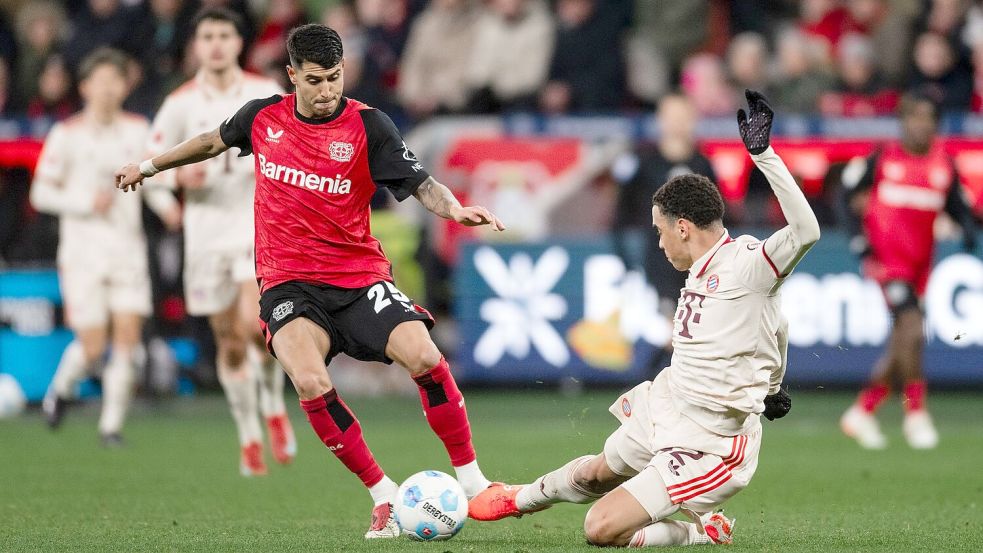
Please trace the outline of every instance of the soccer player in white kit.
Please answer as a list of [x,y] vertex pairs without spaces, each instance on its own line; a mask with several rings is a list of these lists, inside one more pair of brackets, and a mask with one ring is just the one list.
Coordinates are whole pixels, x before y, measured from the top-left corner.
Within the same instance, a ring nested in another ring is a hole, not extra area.
[[[732,522],[714,509],[748,485],[755,470],[761,439],[760,413],[771,419],[783,417],[791,407],[791,400],[780,387],[786,366],[787,324],[780,311],[780,285],[820,235],[818,221],[783,162],[768,145],[773,114],[762,94],[746,91],[750,113],[738,112],[739,131],[755,163],[768,179],[789,224],[763,241],[747,235],[731,238],[722,223],[723,203],[716,186],[705,177],[693,174],[677,176],[661,187],[653,197],[653,223],[660,236],[659,245],[675,268],[689,271],[675,314],[672,363],[652,381],[645,382],[619,397],[610,410],[623,424],[607,439],[602,454],[580,457],[524,486],[493,485],[469,502],[469,515],[479,520],[493,520],[538,511],[559,502],[596,503],[587,514],[584,528],[588,540],[595,545],[640,547],[732,542]],[[667,519],[679,510],[693,522]]]
[[[188,314],[208,317],[217,345],[217,372],[238,429],[240,445],[240,472],[247,477],[267,473],[263,454],[260,415],[265,418],[273,456],[281,464],[291,463],[297,448],[283,399],[283,373],[266,349],[259,325],[259,291],[254,268],[253,194],[255,185],[253,162],[230,151],[219,157],[158,175],[151,184],[184,189],[185,274],[184,281]],[[203,132],[212,130],[249,100],[283,92],[274,80],[244,72],[237,63],[243,46],[240,16],[224,8],[206,8],[199,12],[194,21],[193,48],[200,67],[196,76],[168,96],[154,119],[149,149],[153,156]]]
[[[34,209],[59,216],[60,230],[57,264],[67,323],[76,336],[64,351],[42,407],[51,428],[60,426],[67,401],[75,396],[79,382],[99,369],[109,342],[111,351],[102,373],[103,407],[98,427],[104,446],[122,446],[121,432],[134,383],[135,358],[139,353],[143,319],[151,313],[151,294],[146,243],[142,225],[140,196],[122,197],[114,193],[113,172],[120,162],[142,152],[150,130],[145,118],[121,110],[128,91],[126,76],[128,58],[120,51],[100,48],[87,57],[80,66],[80,94],[84,101],[83,111],[53,127],[46,138],[31,188],[30,199]],[[180,210],[172,197],[145,192],[144,197],[169,228],[180,225]]]

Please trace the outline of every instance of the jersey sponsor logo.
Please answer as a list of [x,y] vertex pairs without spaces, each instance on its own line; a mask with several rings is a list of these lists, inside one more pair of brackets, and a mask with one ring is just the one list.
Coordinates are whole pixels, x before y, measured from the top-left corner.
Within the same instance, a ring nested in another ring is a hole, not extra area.
[[753,251],[759,247],[761,243],[759,242],[756,242],[748,244],[747,243],[746,247],[749,251]]
[[281,130],[274,132],[271,127],[267,126],[267,135],[265,138],[266,142],[277,143],[278,145],[280,139],[284,133],[284,130]]
[[918,210],[936,212],[941,211],[945,204],[945,194],[939,190],[886,180],[881,182],[877,188],[877,198],[885,205],[898,208],[908,208]]
[[419,161],[414,153],[408,148],[408,147],[404,140],[402,144],[403,148],[403,153],[402,155],[404,160],[413,162],[417,162]]
[[276,306],[272,314],[272,318],[276,321],[281,321],[287,316],[293,313],[293,309],[294,305],[292,301],[285,301]]
[[719,278],[717,274],[713,274],[708,278],[706,288],[707,286],[707,291],[711,293],[715,292],[718,288],[719,284]]
[[355,151],[354,147],[351,143],[334,141],[329,145],[329,155],[332,160],[340,162],[347,162],[351,161]]
[[348,179],[343,179],[341,174],[336,174],[335,178],[320,176],[314,173],[308,173],[299,169],[283,166],[267,160],[264,154],[259,154],[258,159],[261,173],[267,178],[310,190],[338,194],[347,194],[351,192],[352,181]]

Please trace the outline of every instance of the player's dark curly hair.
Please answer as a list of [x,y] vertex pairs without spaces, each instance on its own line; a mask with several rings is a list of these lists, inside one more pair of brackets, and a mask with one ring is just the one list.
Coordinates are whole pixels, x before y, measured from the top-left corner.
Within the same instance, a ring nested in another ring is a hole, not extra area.
[[245,36],[245,25],[243,17],[237,13],[227,8],[216,6],[214,7],[205,7],[199,10],[195,15],[191,23],[191,27],[192,31],[197,31],[202,22],[207,21],[214,21],[227,22],[232,24],[240,36]]
[[342,61],[343,53],[342,41],[336,31],[324,25],[311,23],[294,28],[289,34],[287,40],[287,48],[291,65],[296,68],[300,68],[305,61],[309,61],[327,69],[335,67]]
[[652,206],[658,206],[661,213],[668,218],[673,220],[680,218],[688,220],[695,224],[698,228],[706,229],[716,222],[722,221],[725,209],[723,200],[717,186],[706,176],[691,173],[674,177],[659,188],[652,197]]

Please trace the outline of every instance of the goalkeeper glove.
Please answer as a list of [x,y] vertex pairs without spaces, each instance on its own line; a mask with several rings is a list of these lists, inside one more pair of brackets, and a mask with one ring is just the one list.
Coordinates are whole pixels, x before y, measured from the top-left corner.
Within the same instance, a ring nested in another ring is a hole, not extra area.
[[781,418],[788,414],[791,408],[791,397],[783,390],[779,389],[775,394],[769,395],[764,399],[764,415],[768,420],[772,421],[776,419]]
[[745,112],[744,109],[739,109],[737,113],[738,126],[741,137],[748,151],[752,154],[759,154],[765,151],[769,146],[770,135],[774,114],[767,101],[763,95],[757,91],[745,90],[745,95],[747,100],[750,113]]

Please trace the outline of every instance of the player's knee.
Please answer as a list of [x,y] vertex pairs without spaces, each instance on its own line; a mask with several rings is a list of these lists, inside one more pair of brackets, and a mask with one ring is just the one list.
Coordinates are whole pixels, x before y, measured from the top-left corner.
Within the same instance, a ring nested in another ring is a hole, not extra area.
[[440,362],[441,356],[440,352],[432,341],[426,340],[425,342],[416,345],[403,360],[407,369],[413,377],[425,373],[433,368]]
[[328,392],[332,389],[331,383],[326,374],[319,374],[312,371],[305,372],[292,376],[292,380],[299,397],[304,400],[313,399],[321,396]]
[[619,526],[617,517],[607,509],[600,509],[595,506],[589,510],[585,519],[584,526],[585,537],[590,544],[597,546],[622,546],[627,544],[627,540],[623,537],[624,531]]

